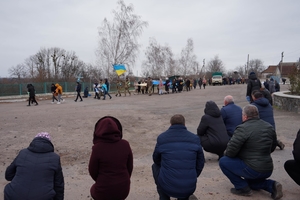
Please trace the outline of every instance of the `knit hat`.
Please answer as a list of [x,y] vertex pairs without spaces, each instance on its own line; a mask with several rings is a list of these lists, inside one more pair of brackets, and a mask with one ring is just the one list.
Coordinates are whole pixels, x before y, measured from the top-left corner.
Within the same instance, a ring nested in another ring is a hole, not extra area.
[[255,74],[255,72],[250,72],[250,75]]
[[41,132],[39,133],[34,137],[37,138],[38,137],[45,138],[51,141],[51,137],[50,137],[49,133],[45,132]]

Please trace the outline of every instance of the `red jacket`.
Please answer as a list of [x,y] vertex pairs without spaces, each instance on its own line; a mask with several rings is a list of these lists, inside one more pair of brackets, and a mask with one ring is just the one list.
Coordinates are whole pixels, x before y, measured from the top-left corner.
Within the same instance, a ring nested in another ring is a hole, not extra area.
[[89,163],[89,171],[90,175],[95,182],[91,189],[91,195],[95,200],[99,200],[124,199],[128,196],[130,189],[130,178],[132,173],[133,167],[133,157],[131,149],[129,144],[126,140],[122,139],[122,127],[120,123],[116,118],[109,117],[102,118],[96,123],[94,133],[92,152]]

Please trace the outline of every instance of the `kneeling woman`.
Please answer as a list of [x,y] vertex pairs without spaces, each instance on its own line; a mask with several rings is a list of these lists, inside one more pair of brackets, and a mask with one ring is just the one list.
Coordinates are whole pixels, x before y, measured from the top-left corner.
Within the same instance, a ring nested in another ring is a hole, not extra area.
[[89,163],[89,171],[90,175],[95,182],[91,188],[90,192],[93,199],[98,200],[119,200],[126,199],[129,193],[130,189],[130,178],[132,173],[133,167],[133,160],[132,151],[129,144],[126,140],[122,139],[122,126],[118,119],[113,117],[107,116],[102,118],[96,123],[94,131],[92,152]]
[[207,101],[206,104],[204,111],[205,114],[202,117],[199,125],[197,129],[197,134],[200,138],[201,144],[205,151],[219,155],[219,159],[222,157],[227,146],[229,139],[227,134],[226,127],[224,123],[221,115],[220,110],[214,101]]

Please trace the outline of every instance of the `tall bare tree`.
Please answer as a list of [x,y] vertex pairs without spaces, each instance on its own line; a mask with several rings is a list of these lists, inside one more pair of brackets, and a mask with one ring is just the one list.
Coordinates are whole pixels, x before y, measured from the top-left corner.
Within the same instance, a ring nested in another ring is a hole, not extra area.
[[165,46],[158,44],[155,38],[150,38],[149,42],[149,46],[147,48],[145,53],[146,57],[146,60],[142,62],[144,63],[142,65],[144,69],[148,72],[150,76],[159,78],[157,77],[166,76],[167,74],[167,68],[169,72],[170,71],[173,63],[173,55],[172,51],[170,47],[166,45]]
[[26,78],[27,74],[26,66],[23,64],[19,64],[16,66],[14,66],[9,69],[9,73],[10,77],[15,77],[19,79],[17,80],[21,80],[22,78]]
[[111,67],[112,70],[112,64],[127,64],[128,69],[129,67],[134,65],[140,46],[138,42],[138,39],[141,35],[144,28],[148,26],[147,22],[142,20],[140,16],[134,14],[134,8],[132,4],[128,5],[129,6],[125,5],[124,1],[120,0],[117,4],[118,4],[118,9],[113,11],[114,18],[112,22],[109,21],[105,18],[101,26],[98,31],[100,39],[98,48],[96,52],[97,58],[103,60],[100,62],[106,62],[100,67],[103,67],[104,71],[110,71],[104,68]]
[[263,65],[263,61],[259,59],[253,59],[249,61],[248,70],[248,72],[254,72],[258,75],[259,74],[264,70],[267,68]]
[[196,60],[197,58],[193,51],[194,51],[194,48],[193,41],[190,37],[187,41],[187,45],[186,46],[181,52],[181,56],[179,60],[180,65],[181,69],[181,74],[185,76],[193,74],[196,74],[197,63]]
[[223,72],[223,73],[225,72],[225,68],[223,62],[218,56],[217,54],[214,58],[209,61],[206,67],[206,71],[208,76],[212,76],[210,75],[214,72]]

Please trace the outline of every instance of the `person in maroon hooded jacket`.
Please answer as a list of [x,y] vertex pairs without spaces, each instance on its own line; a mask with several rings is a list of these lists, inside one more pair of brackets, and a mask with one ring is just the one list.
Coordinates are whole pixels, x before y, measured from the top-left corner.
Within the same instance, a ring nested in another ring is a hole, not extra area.
[[122,139],[122,126],[118,119],[110,116],[105,116],[99,120],[95,125],[93,140],[93,144],[92,151],[89,163],[89,173],[92,178],[95,182],[90,190],[92,198],[96,200],[124,200],[128,196],[130,189],[130,178],[132,173],[133,167],[133,157],[131,148],[129,144],[126,140]]

